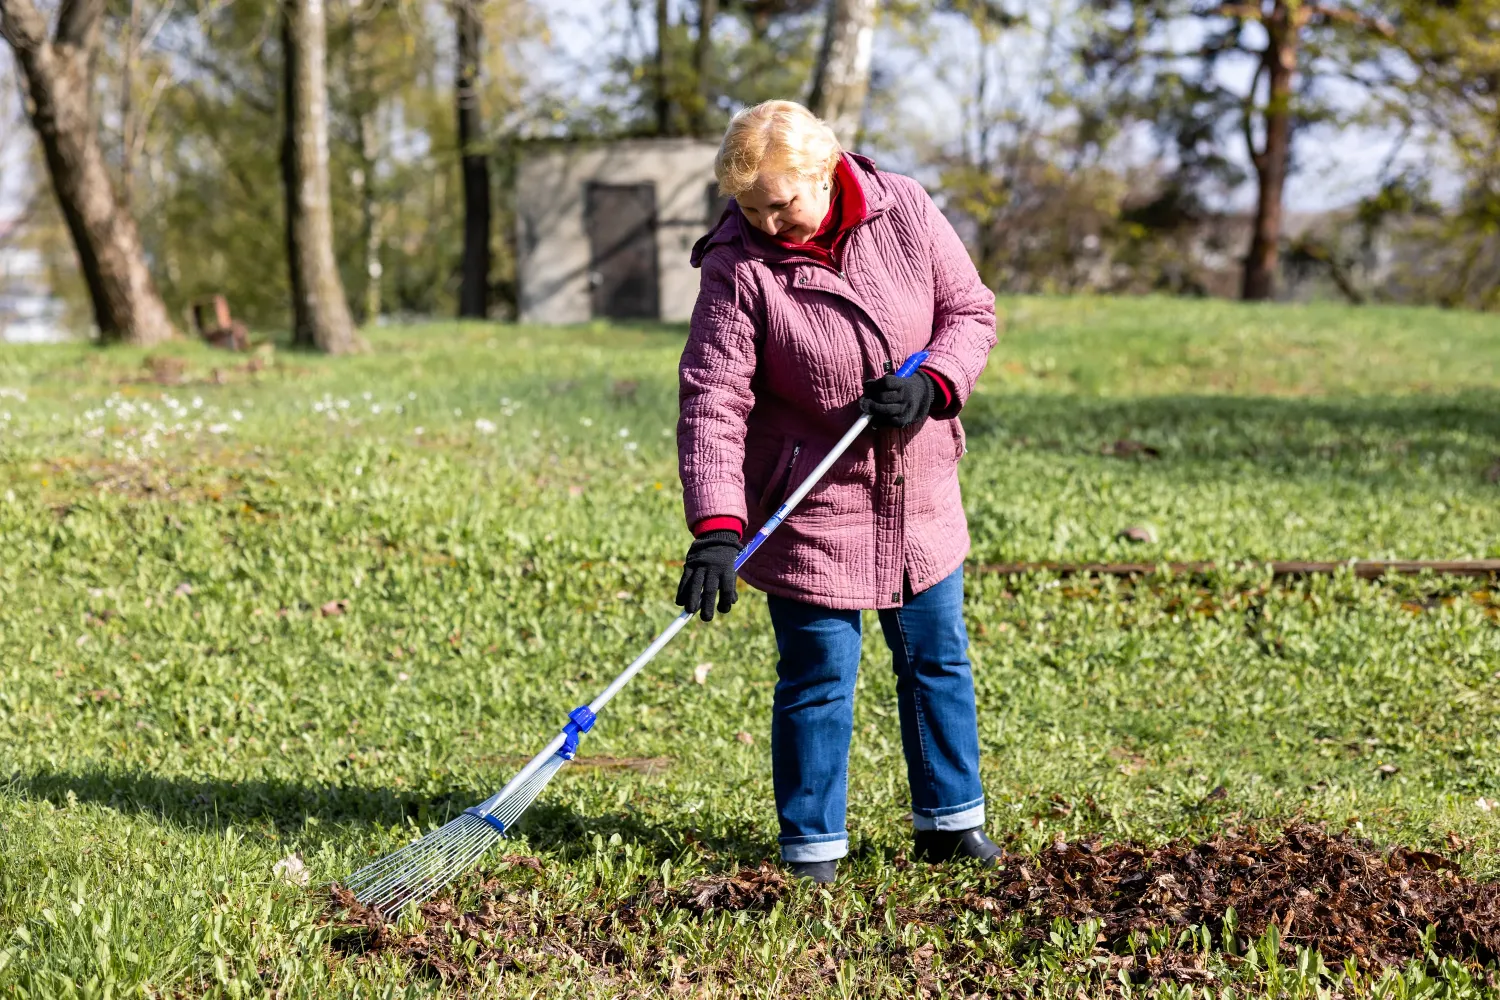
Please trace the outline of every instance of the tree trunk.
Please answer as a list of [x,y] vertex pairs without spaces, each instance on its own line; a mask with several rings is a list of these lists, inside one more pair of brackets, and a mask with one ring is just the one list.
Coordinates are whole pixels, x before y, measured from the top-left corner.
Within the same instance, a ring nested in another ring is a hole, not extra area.
[[105,164],[92,107],[92,60],[98,44],[104,0],[63,0],[54,37],[48,39],[46,20],[30,0],[0,0],[0,33],[12,46],[26,86],[28,113],[43,150],[55,194],[67,224],[90,295],[101,341],[151,346],[176,335],[149,271],[134,218],[121,204]]
[[383,133],[380,117],[383,110],[373,62],[373,43],[365,29],[365,19],[352,5],[347,15],[348,39],[344,46],[345,72],[351,94],[350,102],[356,130],[359,167],[351,173],[360,209],[360,232],[363,255],[362,269],[363,286],[355,319],[362,325],[375,323],[381,314],[383,268],[381,258],[384,228],[377,188],[377,172],[383,144]]
[[672,130],[671,111],[671,103],[669,94],[667,45],[670,28],[668,0],[655,0],[657,46],[655,57],[655,106],[657,134],[661,136],[669,136]]
[[379,317],[382,306],[381,282],[383,270],[380,253],[383,242],[383,228],[379,205],[376,197],[375,180],[380,145],[374,109],[364,108],[358,116],[357,123],[359,136],[361,165],[358,178],[364,260],[363,264],[365,283],[362,309],[364,323],[374,323]]
[[1278,2],[1266,25],[1268,39],[1264,62],[1269,87],[1268,102],[1263,114],[1265,134],[1264,149],[1250,149],[1258,180],[1258,198],[1250,247],[1245,261],[1242,286],[1242,299],[1249,301],[1274,299],[1283,219],[1283,197],[1289,164],[1292,129],[1292,97],[1297,58],[1298,30],[1285,2]]
[[119,197],[124,210],[134,212],[134,151],[136,139],[136,111],[134,99],[135,81],[139,50],[138,46],[140,31],[139,0],[129,0],[121,67],[120,146],[120,174]]
[[701,137],[708,136],[710,129],[710,113],[713,101],[712,76],[713,68],[712,27],[718,13],[718,0],[699,0],[698,32],[695,45],[694,64],[697,88],[697,99],[693,119],[693,133]]
[[844,146],[852,147],[858,135],[869,85],[876,6],[876,0],[829,0],[827,23],[809,94],[808,107],[828,123]]
[[356,332],[334,255],[331,201],[329,186],[326,71],[326,29],[324,0],[283,0],[282,17],[285,111],[282,163],[285,196],[287,249],[293,301],[293,344],[335,354],[353,352],[363,346]]
[[464,198],[464,238],[459,309],[459,317],[483,319],[487,317],[491,263],[491,199],[489,167],[479,86],[482,48],[482,21],[477,7],[481,0],[456,0],[455,7],[458,35],[458,70],[456,79],[457,128],[461,157]]

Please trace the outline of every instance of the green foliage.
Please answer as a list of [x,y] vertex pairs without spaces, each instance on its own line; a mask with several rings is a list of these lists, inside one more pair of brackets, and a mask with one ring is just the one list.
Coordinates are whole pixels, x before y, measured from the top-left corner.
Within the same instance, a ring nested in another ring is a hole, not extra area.
[[[701,29],[702,5],[676,4],[669,11],[664,81],[658,80],[655,48],[643,51],[625,44],[612,53],[609,73],[602,81],[603,101],[574,111],[565,123],[569,131],[589,135],[697,135],[717,141],[735,110],[770,99],[805,99],[822,22],[817,5],[803,0],[754,0],[724,3],[713,22],[707,80],[700,79],[695,51]],[[657,118],[656,103],[663,81],[669,112],[664,133]],[[636,4],[630,9],[638,22],[651,18],[653,4]],[[649,30],[639,22],[637,27],[643,36]]]
[[[681,329],[598,326],[564,329],[438,325],[369,333],[374,352],[351,360],[293,356],[258,371],[208,351],[175,344],[189,382],[157,385],[132,350],[0,348],[0,949],[0,995],[445,996],[441,980],[392,959],[358,961],[359,942],[324,924],[320,886],[490,794],[666,622],[684,543],[673,434]],[[968,595],[991,831],[1020,850],[1087,833],[1152,841],[1254,820],[1325,819],[1380,839],[1440,847],[1448,830],[1474,841],[1468,873],[1496,873],[1498,815],[1474,805],[1500,790],[1500,627],[1479,583],[1436,579],[1366,583],[1344,576],[1276,586],[1251,566],[1198,581],[1159,578],[1136,586],[970,573]],[[1500,454],[1495,321],[1429,311],[1248,308],[1216,302],[1008,299],[1009,328],[965,414],[970,451],[961,468],[978,563],[1016,559],[1500,556],[1500,505],[1485,472]],[[775,673],[765,602],[750,593],[729,618],[685,632],[614,704],[523,825],[512,850],[539,854],[543,870],[489,862],[506,902],[543,943],[554,920],[692,876],[776,855],[766,724]],[[1037,943],[1012,919],[934,927],[864,919],[873,902],[844,883],[759,915],[660,913],[639,931],[597,928],[625,957],[607,969],[576,967],[564,954],[533,969],[471,972],[507,996],[669,995],[681,969],[721,970],[717,995],[766,996],[794,981],[809,995],[911,996],[911,983],[891,973],[892,948],[969,948],[978,992],[1200,997],[1203,988],[1102,979],[1087,926],[1056,925]],[[892,673],[877,630],[869,632],[856,712],[850,801],[851,877],[907,902],[962,892],[973,872],[892,867],[909,836]],[[1479,996],[1485,979],[1448,955],[1389,972],[1326,967],[1318,956],[1241,940],[1237,956],[1199,932],[1180,947],[1208,953],[1214,996]],[[1118,529],[1148,518],[1161,529],[1154,545],[1117,542]],[[312,875],[304,889],[273,870],[295,852]],[[1156,447],[1160,458],[1103,455],[1120,438]],[[1175,931],[1142,950],[1178,947]]]
[[[1360,71],[1380,88],[1370,118],[1446,152],[1440,169],[1435,161],[1386,179],[1386,189],[1365,204],[1361,223],[1374,224],[1393,250],[1394,262],[1376,277],[1377,293],[1468,308],[1494,309],[1500,305],[1500,125],[1500,107],[1493,82],[1500,76],[1500,52],[1493,29],[1500,6],[1490,0],[1431,3],[1392,0],[1381,5],[1396,25],[1399,58],[1370,63]],[[1451,188],[1457,179],[1457,191],[1435,204],[1426,190],[1436,182]]]

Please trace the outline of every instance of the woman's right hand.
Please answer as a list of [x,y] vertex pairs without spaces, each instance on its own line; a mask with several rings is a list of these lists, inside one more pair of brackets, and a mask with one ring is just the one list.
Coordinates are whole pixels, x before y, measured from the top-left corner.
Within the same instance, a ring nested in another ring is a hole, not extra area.
[[715,609],[726,615],[737,601],[734,562],[740,551],[740,532],[731,530],[716,530],[706,532],[695,540],[688,550],[675,603],[690,613],[699,613],[704,622],[713,620]]

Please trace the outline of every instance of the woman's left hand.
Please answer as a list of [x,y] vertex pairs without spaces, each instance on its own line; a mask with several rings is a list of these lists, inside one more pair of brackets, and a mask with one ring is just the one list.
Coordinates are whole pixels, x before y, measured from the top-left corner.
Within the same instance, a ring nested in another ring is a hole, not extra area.
[[871,423],[878,427],[904,428],[918,423],[928,416],[936,395],[936,387],[931,376],[920,369],[915,375],[907,377],[891,374],[864,382],[864,394],[860,401],[860,410],[871,417]]

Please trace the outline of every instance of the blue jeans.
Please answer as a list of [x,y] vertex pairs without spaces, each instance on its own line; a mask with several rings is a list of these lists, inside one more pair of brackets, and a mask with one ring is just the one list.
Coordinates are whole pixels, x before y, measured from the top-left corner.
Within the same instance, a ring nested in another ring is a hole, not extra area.
[[[771,595],[768,599],[779,655],[771,735],[773,774],[783,860],[790,862],[830,861],[847,855],[848,838],[845,826],[849,750],[853,726],[853,698],[861,651],[861,612],[825,608]],[[967,651],[968,639],[962,612],[963,581],[961,568],[936,585],[907,599],[903,607],[878,612],[884,636],[893,654],[899,719],[916,830],[964,830],[984,824],[984,799],[979,777],[979,754],[975,695]]]

